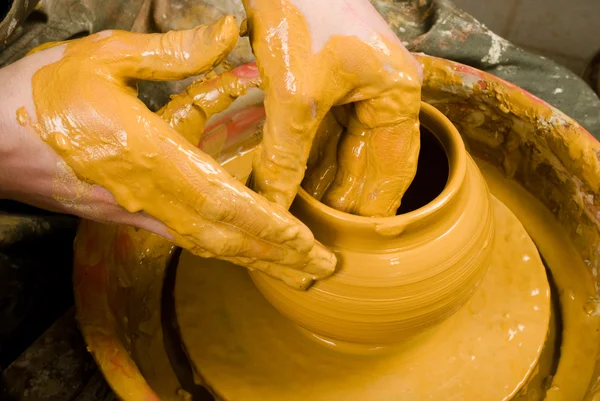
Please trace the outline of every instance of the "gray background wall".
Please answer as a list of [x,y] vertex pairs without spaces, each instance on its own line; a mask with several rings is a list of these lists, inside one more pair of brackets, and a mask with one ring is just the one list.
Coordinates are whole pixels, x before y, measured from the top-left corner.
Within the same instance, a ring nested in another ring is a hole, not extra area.
[[547,57],[571,69],[577,74],[581,74],[594,54],[600,50],[600,0],[453,0],[457,6],[470,13],[499,35],[524,48]]

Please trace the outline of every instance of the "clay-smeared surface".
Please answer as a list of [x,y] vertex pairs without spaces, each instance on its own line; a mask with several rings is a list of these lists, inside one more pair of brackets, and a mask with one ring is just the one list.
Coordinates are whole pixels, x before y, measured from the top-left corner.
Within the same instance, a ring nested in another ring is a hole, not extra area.
[[547,392],[537,389],[528,389],[529,396],[523,396],[525,400],[571,401],[584,399],[590,385],[600,341],[600,316],[595,289],[588,270],[573,244],[558,222],[544,205],[515,181],[505,178],[500,172],[490,165],[480,161],[479,165],[485,177],[491,192],[505,203],[521,221],[538,248],[557,286],[563,330],[557,370],[552,378],[546,380]]
[[550,292],[542,262],[536,248],[515,216],[498,201],[493,201],[497,225],[497,239],[488,273],[474,295],[461,310],[440,325],[418,337],[396,346],[355,348],[311,336],[278,313],[258,292],[246,272],[232,265],[197,258],[186,252],[181,256],[176,287],[177,312],[184,342],[195,368],[217,394],[228,400],[373,400],[396,399],[410,400],[433,399],[458,400],[503,400],[515,393],[534,367],[547,334],[550,312]]
[[[595,156],[598,152],[598,145],[586,139],[586,132],[572,120],[556,110],[544,111],[550,108],[539,101],[540,109],[512,109],[519,138],[508,136],[497,152],[491,154],[493,163],[504,165],[507,174],[522,182],[541,200],[552,207],[551,211],[530,196],[520,187],[503,179],[498,181],[498,188],[504,188],[506,196],[494,191],[519,217],[534,238],[555,277],[561,296],[562,312],[569,314],[570,333],[569,340],[563,341],[560,367],[554,378],[554,385],[548,394],[554,400],[572,401],[571,393],[578,397],[585,392],[590,375],[586,369],[594,364],[598,330],[593,287],[584,283],[593,274],[597,278],[596,228],[591,228],[589,216],[595,216],[596,208],[582,199],[594,202],[595,191],[589,193],[597,166]],[[436,61],[427,63],[431,73],[427,76],[426,83],[430,91],[425,94],[428,101],[434,101],[458,124],[464,120],[464,109],[444,104],[453,101],[469,110],[476,108],[486,111],[488,106],[506,113],[505,105],[521,92],[518,88],[509,86],[490,76],[461,65],[424,56],[417,57]],[[484,126],[480,130],[467,133],[471,147],[480,140],[484,147],[488,145],[490,127]],[[117,349],[118,341],[108,347],[87,336],[91,349],[98,351]],[[515,141],[524,149],[530,150],[533,157],[513,158]],[[106,368],[105,373],[110,377],[112,386],[118,385],[122,375]],[[566,163],[564,169],[560,162],[570,155],[576,163]],[[113,316],[109,310],[100,308],[102,316]],[[503,94],[498,98],[495,88],[503,89]],[[124,356],[120,358],[123,363],[132,362]],[[500,137],[510,131],[498,131]],[[598,384],[592,383],[592,393]],[[518,97],[524,102],[528,101],[526,97]],[[544,382],[552,384],[552,377]],[[114,311],[119,311],[120,305],[114,307]],[[485,91],[486,85],[494,90]],[[490,156],[486,151],[477,153]],[[139,387],[144,381],[137,379]],[[100,358],[103,366],[106,359]],[[572,240],[576,248],[570,247]],[[483,101],[487,106],[479,105]],[[114,351],[110,355],[114,359]]]
[[[537,401],[543,399],[549,386],[548,399],[554,401],[569,401],[582,398],[588,388],[595,361],[595,356],[599,341],[598,331],[600,319],[594,309],[593,286],[585,278],[589,273],[574,247],[549,210],[517,183],[506,178],[493,167],[478,160],[478,164],[493,194],[511,208],[531,235],[553,275],[559,292],[563,327],[559,367],[553,378],[542,377],[523,388],[516,397],[519,401]],[[192,345],[209,345],[216,337],[208,323],[215,323],[216,317],[207,315],[211,312],[219,313],[218,324],[228,324],[227,330],[235,330],[236,335],[244,335],[246,330],[257,330],[251,327],[236,328],[237,323],[233,322],[225,307],[232,303],[237,305],[244,299],[244,306],[256,318],[259,324],[272,324],[273,318],[293,334],[291,341],[298,340],[297,347],[301,352],[314,345],[313,341],[308,341],[306,336],[298,334],[290,322],[282,319],[251,286],[242,269],[218,262],[219,269],[210,269],[199,259],[185,253],[183,257],[190,265],[180,267],[177,296],[186,343],[191,336]],[[194,358],[200,373],[207,367],[228,364],[231,349],[236,357],[244,358],[238,354],[246,351],[242,342],[221,344],[209,351],[218,356],[217,364],[208,364],[204,355]],[[229,286],[229,277],[233,278],[233,285],[247,289],[249,295],[244,298],[234,288],[232,297],[218,294],[217,290],[208,287],[209,294],[217,298],[206,299],[200,290],[210,284],[202,278],[218,281],[214,284]],[[239,366],[239,381],[255,379],[265,381],[252,374],[254,367],[246,364]],[[240,162],[235,171],[241,178],[249,174],[251,154],[247,154]],[[158,393],[164,400],[178,400],[177,387],[167,392],[170,384],[165,382],[164,389]],[[276,335],[265,347],[283,347],[285,335]],[[283,370],[297,358],[287,358],[271,370]],[[256,314],[253,302],[268,312],[260,315]],[[318,348],[329,356],[331,349],[321,343]],[[165,359],[155,359],[152,363],[168,365],[169,361]],[[308,363],[301,367],[313,370],[316,364]],[[219,307],[216,302],[225,298],[228,303]],[[156,382],[162,380],[157,376],[152,387],[157,391]],[[351,383],[344,378],[343,371],[339,374],[344,382]],[[264,353],[276,355],[271,348]],[[161,347],[161,342],[154,342],[154,347]],[[235,365],[228,365],[228,369],[236,369]],[[365,347],[354,351],[365,352]],[[297,379],[293,375],[291,384]],[[196,316],[206,316],[200,320]],[[493,372],[484,381],[493,376]]]

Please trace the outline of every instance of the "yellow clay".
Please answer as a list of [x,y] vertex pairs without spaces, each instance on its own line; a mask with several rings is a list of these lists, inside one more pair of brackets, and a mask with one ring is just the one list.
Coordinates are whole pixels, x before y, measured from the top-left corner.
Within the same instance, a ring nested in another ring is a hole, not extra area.
[[374,400],[396,400],[417,401],[425,399],[500,401],[514,395],[533,370],[548,330],[550,311],[550,293],[543,265],[535,247],[514,215],[498,201],[494,201],[498,239],[487,275],[473,296],[461,310],[440,325],[416,338],[385,347],[372,346],[360,348],[318,337],[304,331],[282,316],[261,296],[246,273],[237,267],[220,262],[200,259],[186,253],[181,256],[176,286],[176,300],[178,319],[186,349],[197,372],[223,400],[325,400],[329,401]]
[[[448,154],[450,174],[446,188],[432,204],[407,215],[382,219],[360,218],[331,211],[302,193],[292,208],[313,230],[317,237],[338,249],[342,263],[338,274],[315,285],[305,293],[291,292],[258,273],[251,273],[252,282],[244,271],[224,263],[200,259],[184,254],[181,258],[176,286],[176,311],[186,349],[199,376],[224,400],[317,400],[452,399],[504,400],[514,396],[535,369],[548,332],[550,321],[550,290],[539,253],[515,216],[499,200],[492,201],[495,225],[488,221],[492,216],[488,191],[472,160],[467,156],[459,136],[445,118],[428,105],[422,105],[421,121],[437,136]],[[290,320],[278,313],[268,301],[273,302]],[[264,300],[252,281],[267,295]],[[495,227],[494,240],[489,231]]]
[[[402,346],[356,348],[311,335],[281,316],[256,290],[246,272],[227,263],[206,261],[184,253],[180,262],[176,290],[177,314],[186,347],[197,371],[223,399],[265,400],[274,399],[374,400],[387,399],[375,390],[388,394],[402,384],[405,391],[392,399],[419,400],[428,395],[433,399],[498,401],[510,399],[532,374],[548,327],[550,310],[548,284],[536,248],[516,218],[503,204],[494,200],[499,242],[489,272],[468,304],[433,331]],[[563,325],[560,359],[554,378],[536,380],[549,387],[528,388],[516,397],[519,401],[568,401],[583,399],[591,379],[599,342],[600,317],[588,313],[594,292],[585,265],[551,213],[528,192],[484,162],[477,161],[492,193],[508,205],[522,221],[542,253],[558,287]],[[367,391],[373,391],[374,397],[367,397]]]
[[316,238],[335,252],[340,262],[337,274],[316,284],[307,292],[292,291],[284,285],[257,272],[251,274],[259,290],[276,309],[299,325],[312,332],[335,340],[376,345],[392,343],[411,336],[442,321],[463,305],[472,294],[486,271],[494,239],[494,226],[489,192],[473,161],[467,155],[459,133],[443,115],[430,105],[422,104],[420,118],[422,125],[437,137],[448,155],[449,176],[444,189],[438,197],[422,208],[399,216],[375,218],[349,215],[324,206],[301,191],[290,210],[312,230]]

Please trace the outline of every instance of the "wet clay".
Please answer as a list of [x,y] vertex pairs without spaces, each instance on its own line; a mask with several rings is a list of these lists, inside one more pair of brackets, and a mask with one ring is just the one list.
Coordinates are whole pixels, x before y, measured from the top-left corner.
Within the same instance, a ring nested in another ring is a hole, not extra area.
[[43,46],[60,55],[57,61],[40,68],[33,76],[32,84],[35,118],[23,106],[17,113],[19,123],[30,127],[56,151],[81,180],[107,188],[118,203],[131,213],[144,212],[166,224],[163,235],[173,240],[176,244],[204,257],[218,257],[249,268],[263,271],[295,288],[306,288],[314,280],[329,276],[335,269],[335,257],[321,245],[315,245],[311,231],[279,207],[248,190],[209,156],[196,148],[206,118],[223,109],[256,82],[226,74],[223,79],[195,83],[157,114],[150,113],[136,97],[135,79],[173,80],[210,71],[234,45],[238,36],[238,28],[233,17],[226,17],[212,25],[163,35],[142,35],[119,31],[106,31],[81,39]]
[[592,376],[600,342],[600,315],[593,281],[587,268],[568,236],[553,215],[543,204],[516,182],[506,178],[494,167],[478,159],[478,164],[492,193],[504,202],[519,219],[535,243],[553,277],[558,293],[562,326],[562,340],[560,346],[560,356],[557,369],[552,378],[546,380],[548,389],[544,399],[540,389],[529,389],[521,400],[534,400],[563,401],[582,400],[588,389]]
[[261,274],[251,274],[258,289],[277,310],[302,327],[318,335],[347,342],[378,345],[392,343],[414,335],[440,322],[460,308],[473,293],[487,269],[494,238],[494,227],[490,197],[484,181],[472,160],[467,155],[459,133],[444,116],[430,105],[422,104],[420,113],[423,135],[437,138],[445,150],[440,164],[445,163],[450,172],[442,189],[433,201],[419,209],[399,216],[376,218],[350,215],[325,206],[301,190],[290,210],[313,231],[315,237],[334,252],[339,260],[338,271],[334,276],[318,282],[307,292],[292,291],[286,286]]
[[[393,215],[415,174],[419,147],[419,114],[421,79],[420,67],[383,21],[376,29],[361,19],[361,24],[327,28],[329,24],[310,26],[316,19],[306,17],[313,11],[301,3],[285,0],[244,0],[248,15],[249,32],[263,82],[267,115],[262,142],[254,162],[255,189],[270,200],[288,208],[291,203],[303,178],[307,159],[321,159],[315,171],[319,176],[327,176],[328,185],[321,189],[323,202],[341,211],[367,216]],[[362,17],[375,12],[369,4],[336,1],[331,6],[339,7],[343,2],[344,11]],[[321,120],[325,119],[325,125],[335,124],[332,116],[327,114],[333,106],[348,105],[333,112],[345,130],[340,138],[340,127],[316,135]],[[311,146],[317,149],[311,154]]]
[[[379,368],[391,359],[375,362],[374,357],[380,358],[390,351],[361,348],[358,359],[356,349],[342,347],[346,354],[335,352],[336,343],[315,345],[311,336],[280,315],[260,296],[243,270],[223,263],[213,266],[207,261],[184,254],[180,264],[176,296],[180,324],[185,342],[197,370],[224,399],[236,399],[236,393],[243,399],[288,399],[298,393],[306,397],[334,399],[333,391],[350,391],[343,386],[364,382],[364,375],[348,375],[366,365],[370,369]],[[557,335],[561,338],[558,366],[552,377],[533,377],[530,384],[523,386],[515,399],[521,401],[555,400],[568,401],[583,399],[591,380],[599,342],[600,319],[589,274],[571,242],[549,210],[517,183],[504,177],[492,166],[477,160],[491,192],[513,210],[535,242],[553,276],[560,302],[559,315],[562,331]],[[450,325],[462,313],[473,317],[489,316],[505,296],[514,301],[514,291],[530,292],[526,299],[531,302],[535,289],[524,286],[525,282],[513,273],[504,277],[508,293],[500,291],[493,297],[499,286],[489,284],[499,269],[491,268],[478,291],[468,305],[437,329],[449,335],[460,331],[460,327]],[[509,392],[491,393],[489,398],[482,397],[480,391],[499,378],[500,368],[514,364],[521,355],[517,352],[501,362],[489,361],[494,372],[471,383],[479,391],[469,398],[453,395],[449,388],[433,382],[430,389],[439,389],[439,399],[464,399],[501,400]],[[504,256],[516,250],[515,244],[529,243],[530,259],[521,269],[517,267],[524,259],[508,266],[520,274],[537,272],[543,288],[548,288],[537,252],[515,218],[511,217],[512,227],[519,227],[521,239],[513,243],[504,236]],[[501,325],[504,342],[513,336],[514,344],[529,333],[533,321],[529,315],[522,321],[513,320],[513,326],[504,319],[520,317],[504,310],[496,319],[489,319]],[[462,353],[465,347],[487,343],[486,351],[493,354],[491,343],[483,338],[471,337],[461,345],[437,350],[448,357],[433,369],[456,363],[460,356],[468,362],[470,355]],[[365,387],[356,386],[356,393],[348,393],[339,399],[364,399]],[[546,365],[524,372],[517,387],[527,382],[527,372],[549,371]],[[432,371],[427,371],[410,383],[426,383]],[[496,218],[513,215],[500,205],[496,209]],[[391,378],[385,374],[372,376],[375,382],[391,382]],[[485,310],[477,314],[471,306],[484,300]],[[255,365],[250,365],[250,358],[260,361],[262,370],[255,374]],[[304,379],[305,388],[288,387]],[[320,380],[327,380],[328,385],[318,390]],[[419,343],[409,343],[406,350],[396,350],[407,352]],[[504,352],[496,352],[495,358],[505,358]],[[549,305],[544,300],[544,311],[549,314]],[[445,370],[449,377],[456,372],[449,368]],[[528,310],[519,304],[519,314]],[[271,374],[282,381],[268,380]],[[255,397],[256,386],[260,387],[260,395]],[[519,331],[519,323],[525,326],[525,332]],[[543,364],[553,364],[557,361],[539,361]],[[529,304],[531,310],[541,305]],[[491,293],[484,294],[489,285]],[[411,400],[405,393],[401,398]],[[536,256],[534,264],[530,255]],[[426,335],[421,341],[429,341]],[[279,397],[271,396],[278,391]]]
[[550,315],[550,291],[541,259],[534,245],[515,216],[500,201],[494,200],[497,240],[488,272],[475,294],[457,313],[436,327],[407,341],[385,347],[358,347],[321,338],[301,329],[276,311],[257,291],[246,271],[225,263],[201,259],[185,252],[181,257],[176,286],[176,300],[178,319],[187,351],[198,373],[220,398],[227,400],[385,400],[391,399],[414,400],[430,399],[442,400],[505,400],[515,394],[534,369],[548,331]]
[[[199,376],[223,399],[420,399],[426,395],[436,399],[506,399],[515,395],[534,371],[549,332],[550,316],[550,291],[543,264],[534,245],[514,215],[498,201],[492,201],[495,224],[486,223],[486,216],[492,216],[487,189],[473,162],[466,154],[458,133],[440,114],[425,104],[420,110],[422,124],[434,132],[446,151],[450,171],[447,184],[439,198],[420,210],[393,219],[365,219],[364,226],[356,227],[332,211],[325,215],[324,208],[302,192],[292,208],[327,244],[339,250],[342,263],[336,276],[318,283],[306,293],[283,291],[281,301],[265,291],[265,284],[278,285],[252,272],[252,279],[268,297],[263,299],[245,272],[222,263],[182,255],[176,286],[176,310],[184,344]],[[402,249],[402,240],[407,241],[403,246],[413,252],[387,255],[387,247]],[[352,277],[365,263],[374,265],[358,277]],[[418,233],[424,229],[433,233],[429,240]],[[431,267],[419,270],[429,258],[433,261]],[[428,247],[437,243],[440,249],[421,252]],[[494,227],[495,242],[485,230]],[[490,251],[489,259],[473,251]],[[290,320],[279,314],[269,301],[274,303]],[[444,243],[444,239],[452,239],[458,248]],[[328,281],[345,283],[329,288]],[[318,316],[317,326],[306,323]],[[373,230],[376,225],[387,223],[387,227]],[[378,297],[363,302],[370,293]],[[325,305],[317,306],[319,299],[326,299]],[[391,220],[403,229],[398,232]],[[485,268],[475,262],[479,257]]]
[[[598,337],[599,321],[596,311],[597,304],[592,297],[595,292],[588,277],[589,273],[571,242],[549,210],[517,183],[506,178],[493,167],[477,159],[478,164],[492,193],[510,207],[521,220],[543,255],[545,263],[552,273],[560,298],[559,319],[562,323],[560,356],[556,373],[544,366],[533,369],[533,377],[513,399],[521,401],[537,401],[543,399],[548,388],[548,400],[570,401],[581,398],[587,390],[592,373],[597,348],[600,341]],[[293,352],[313,347],[313,341],[306,342],[307,336],[298,334],[295,326],[288,320],[283,319],[257,292],[241,269],[226,264],[208,265],[206,261],[184,254],[179,272],[176,295],[180,324],[192,355],[196,355],[196,367],[201,374],[209,365],[204,353],[198,356],[193,347],[199,344],[209,348],[215,341],[212,324],[227,326],[225,335],[238,326],[234,316],[228,313],[228,308],[243,302],[242,311],[259,320],[251,324],[270,324],[274,321],[283,322],[284,331],[276,333],[269,344],[265,343],[258,353],[260,358],[266,355],[277,355],[273,347],[285,348],[286,336],[294,333],[290,340],[295,342]],[[242,385],[246,380],[257,379],[253,373],[253,367],[247,364],[238,365],[242,371],[235,371],[236,365],[228,365],[228,358],[232,353],[243,359],[238,353],[247,353],[245,343],[249,341],[245,336],[250,329],[253,333],[256,328],[246,326],[236,331],[235,339],[230,342],[215,342],[220,346],[210,349],[218,358],[217,368],[227,369],[224,374],[232,374],[222,380],[229,380],[237,374]],[[249,176],[251,169],[251,152],[225,163],[225,168],[236,167],[231,172],[241,177]],[[368,354],[382,355],[389,348],[373,349],[348,347],[341,344],[346,352],[366,354],[361,360],[368,360]],[[299,359],[296,353],[295,356],[281,361],[271,369],[277,371],[284,370],[293,376],[289,383],[294,383],[299,373],[288,372],[285,367]],[[170,393],[159,392],[161,399],[170,400],[181,399],[173,389]],[[300,369],[311,371],[317,364],[300,359]],[[347,362],[346,360],[339,376],[340,383],[351,383],[344,374]],[[329,347],[319,339],[320,343],[320,352],[328,355],[334,344]],[[221,295],[218,288],[232,284],[236,287]],[[537,377],[538,372],[554,372],[554,377]],[[540,360],[539,364],[552,365],[557,362]],[[156,360],[155,364],[170,364],[167,360]],[[218,317],[208,315],[209,311],[217,313]],[[520,282],[515,279],[511,283],[518,286]],[[208,294],[209,299],[204,299],[203,294]],[[204,278],[209,282],[198,282]],[[241,399],[253,400],[249,396]],[[261,384],[265,378],[258,378]],[[315,385],[311,381],[309,389]],[[441,399],[449,399],[447,394]],[[486,376],[481,383],[488,381]]]

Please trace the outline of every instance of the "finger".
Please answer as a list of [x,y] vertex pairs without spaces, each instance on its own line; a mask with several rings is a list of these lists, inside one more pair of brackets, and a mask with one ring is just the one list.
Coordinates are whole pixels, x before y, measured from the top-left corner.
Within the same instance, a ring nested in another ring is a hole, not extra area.
[[254,158],[253,166],[255,190],[270,201],[288,209],[292,202],[303,179],[310,150],[315,134],[324,114],[319,110],[329,110],[325,105],[318,106],[316,100],[307,96],[293,96],[288,100],[283,100],[272,90],[266,92],[264,101],[267,118],[263,130],[263,138]]
[[260,82],[258,75],[254,77],[240,76],[235,69],[208,80],[200,79],[190,85],[181,93],[172,97],[170,102],[156,113],[181,135],[193,144],[197,145],[203,132],[207,120],[213,115],[226,109],[240,96],[246,93],[249,88],[257,86]]
[[390,216],[395,215],[401,203],[402,198],[415,177],[418,161],[418,156],[420,148],[420,136],[418,122],[411,121],[391,127],[375,129],[370,138],[367,154],[367,165],[377,166],[375,175],[369,172],[362,191],[356,213],[367,216]]
[[181,143],[172,135],[160,145],[167,155],[172,154],[174,160],[170,161],[176,169],[173,173],[179,174],[185,183],[183,201],[191,202],[195,212],[200,214],[207,219],[235,225],[249,234],[277,243],[286,244],[302,252],[308,252],[312,246],[313,238],[309,230],[283,209],[270,203],[265,199],[252,192],[234,179],[220,166],[211,158],[191,145]]
[[[162,168],[154,168],[149,185],[158,185],[165,194],[172,194],[176,203],[165,209],[158,207],[151,214],[165,222],[168,226],[183,234],[194,229],[193,216],[197,215],[204,219],[237,227],[247,235],[266,241],[285,246],[301,253],[308,253],[314,245],[314,238],[309,229],[285,210],[248,189],[232,177],[210,157],[187,142],[157,116],[147,112],[146,121],[142,121],[138,118],[131,120],[142,125],[136,128],[153,127],[157,134],[141,138],[146,143],[149,139],[157,142],[154,147]],[[180,208],[181,215],[190,215],[189,219],[179,219],[174,207]],[[176,227],[169,223],[175,219],[180,226]],[[195,226],[200,227],[205,222],[197,221]],[[139,142],[140,147],[148,146]],[[135,187],[141,187],[138,182]]]
[[302,187],[317,200],[321,200],[322,197],[332,183],[335,177],[337,169],[337,155],[338,143],[342,134],[343,129],[332,113],[328,113],[324,118],[320,125],[314,138],[307,165],[306,173],[302,183]]
[[[164,223],[177,244],[197,254],[222,258],[241,258],[238,264],[262,266],[259,260],[282,265],[319,278],[329,276],[335,270],[335,256],[323,248],[314,250],[314,238],[309,229],[285,210],[246,188],[232,177],[211,158],[186,141],[156,115],[144,109],[143,104],[136,99],[130,99],[130,109],[135,118],[122,120],[122,132],[136,132],[127,137],[127,148],[137,151],[123,151],[117,159],[111,154],[85,166],[86,178],[102,184],[110,191],[118,202],[130,212],[143,211]],[[116,112],[109,107],[105,111],[109,113]]]
[[[208,220],[236,226],[248,235],[290,247],[300,252],[307,253],[313,245],[314,239],[310,230],[285,210],[254,193],[232,177],[209,156],[191,146],[178,169],[182,173],[187,183],[186,188],[190,188],[189,199],[196,199],[195,211]],[[177,144],[177,149],[170,149],[165,152],[178,152],[182,146]],[[174,136],[172,141],[167,142],[167,147],[176,141]]]
[[[348,198],[356,199],[354,203],[347,198],[342,206],[349,212],[369,216],[387,216],[395,214],[405,193],[413,179],[416,172],[420,143],[419,122],[418,118],[419,106],[412,104],[403,104],[402,113],[384,112],[400,102],[393,95],[356,103],[355,124],[349,129],[350,137],[362,137],[365,141],[361,158],[353,157],[346,147],[346,153],[340,157],[340,173],[326,198],[331,203],[335,203],[335,197],[343,194]],[[360,171],[363,183],[357,187],[354,179]]]
[[405,82],[402,88],[391,92],[384,96],[360,102],[356,105],[357,116],[361,123],[372,129],[367,138],[367,164],[369,168],[356,213],[368,216],[388,216],[395,215],[404,194],[414,179],[416,172],[420,147],[420,138],[419,121],[421,86],[420,82],[413,79],[409,85]]
[[233,16],[226,16],[212,24],[199,26],[193,29],[180,31],[172,31],[162,34],[143,34],[120,31],[104,32],[88,37],[92,44],[96,40],[98,49],[94,53],[95,58],[109,62],[114,75],[123,77],[150,80],[177,80],[207,72],[211,70],[222,61],[225,56],[231,51],[237,42],[239,30]]
[[[315,246],[306,259],[308,261],[304,268],[300,270],[296,268],[289,268],[276,263],[267,262],[260,260],[251,261],[241,260],[238,258],[227,259],[232,263],[247,267],[253,270],[260,270],[264,273],[281,280],[294,288],[302,290],[306,289],[316,280],[325,278],[334,273],[336,262],[335,256],[322,245],[315,242]],[[324,266],[328,266],[327,275],[315,274],[314,271],[322,271]],[[333,266],[333,270],[328,267]]]
[[298,288],[309,285],[312,280],[324,278],[332,274],[335,267],[335,257],[320,244],[315,245],[309,253],[298,253],[279,245],[250,236],[240,230],[234,226],[216,222],[207,221],[205,225],[199,228],[191,235],[182,236],[178,233],[174,233],[175,242],[201,257],[214,257],[224,260],[255,270],[259,270],[274,277],[281,279]]
[[364,126],[357,121],[355,117],[349,117],[348,124],[345,133],[340,142],[338,149],[338,168],[333,182],[327,192],[325,193],[322,201],[327,205],[340,211],[348,213],[356,213],[360,195],[366,178],[367,162],[367,148],[365,140],[368,133]]

